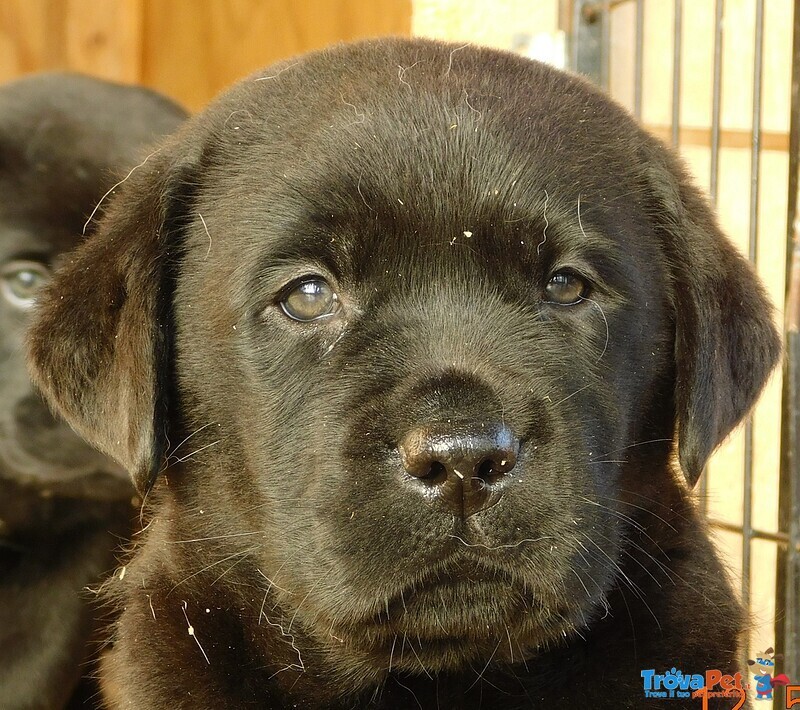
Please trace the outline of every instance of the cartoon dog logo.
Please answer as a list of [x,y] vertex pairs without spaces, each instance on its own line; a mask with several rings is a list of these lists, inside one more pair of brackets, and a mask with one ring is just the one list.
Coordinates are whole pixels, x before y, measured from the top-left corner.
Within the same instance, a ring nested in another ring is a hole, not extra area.
[[784,674],[780,674],[774,677],[772,675],[775,665],[775,661],[784,658],[781,654],[774,655],[774,650],[771,646],[766,651],[758,653],[755,660],[748,659],[748,665],[753,666],[754,678],[757,682],[756,691],[757,695],[756,700],[773,700],[772,692],[774,687],[778,685],[789,685],[790,681],[788,677]]

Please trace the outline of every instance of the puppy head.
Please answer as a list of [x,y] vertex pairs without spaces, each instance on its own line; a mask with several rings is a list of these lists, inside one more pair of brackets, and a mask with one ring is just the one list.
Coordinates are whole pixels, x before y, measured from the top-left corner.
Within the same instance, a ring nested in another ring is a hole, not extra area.
[[[623,492],[642,487],[676,490],[670,467],[674,439],[686,476],[693,483],[708,455],[751,406],[778,356],[779,345],[764,294],[751,270],[721,235],[706,205],[672,158],[608,100],[579,79],[513,56],[480,49],[398,40],[340,47],[285,64],[239,84],[178,134],[166,148],[122,186],[96,237],[85,244],[50,289],[30,339],[35,379],[67,419],[93,443],[128,467],[141,491],[152,485],[161,466],[168,433],[177,447],[168,493],[180,499],[188,520],[208,535],[265,533],[265,542],[247,549],[271,582],[277,605],[323,648],[377,668],[442,669],[547,644],[590,621],[614,583],[624,548]],[[391,657],[400,636],[419,639],[414,653]]]
[[143,146],[175,128],[185,115],[176,105],[147,90],[116,85],[78,75],[48,74],[27,78],[0,87],[0,190],[4,196],[0,208],[0,363],[3,374],[0,389],[0,464],[2,475],[22,482],[39,483],[99,495],[104,488],[102,481],[89,483],[86,477],[102,470],[119,471],[73,434],[67,425],[54,419],[31,385],[25,365],[23,339],[38,292],[50,279],[51,270],[94,224],[84,227],[90,214],[121,170],[140,160]]

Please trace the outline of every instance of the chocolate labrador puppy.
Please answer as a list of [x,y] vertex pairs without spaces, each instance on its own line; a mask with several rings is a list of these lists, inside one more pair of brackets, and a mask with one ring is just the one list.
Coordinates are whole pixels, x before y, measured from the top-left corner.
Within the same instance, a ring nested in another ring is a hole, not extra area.
[[93,621],[84,587],[114,565],[113,552],[134,514],[130,504],[134,492],[121,469],[78,438],[65,423],[54,419],[29,382],[22,343],[36,297],[65,251],[77,245],[92,209],[119,177],[117,173],[140,161],[142,145],[175,129],[185,115],[176,105],[151,92],[75,75],[51,74],[23,79],[0,87],[0,364],[0,707],[7,708],[62,708],[80,677]]
[[[646,681],[675,668],[696,680],[709,669],[731,677],[737,669],[737,636],[745,621],[688,493],[710,454],[753,405],[780,352],[767,298],[752,270],[720,232],[711,211],[677,159],[607,98],[579,78],[510,54],[428,41],[395,39],[340,46],[277,65],[235,86],[189,123],[119,189],[100,226],[49,287],[29,342],[36,381],[76,430],[127,468],[146,501],[146,525],[131,559],[108,587],[121,612],[102,671],[108,704],[120,708],[695,708],[699,700],[647,700]],[[708,707],[731,707],[732,698],[711,698]]]

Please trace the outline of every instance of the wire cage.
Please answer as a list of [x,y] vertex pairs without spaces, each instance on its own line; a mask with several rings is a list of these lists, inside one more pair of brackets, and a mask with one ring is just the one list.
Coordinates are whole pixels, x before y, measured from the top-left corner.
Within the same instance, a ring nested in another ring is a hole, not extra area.
[[[778,240],[774,248],[785,251],[785,274],[777,305],[784,315],[785,354],[778,416],[780,424],[780,454],[776,471],[778,498],[775,530],[765,529],[754,522],[754,472],[759,464],[755,449],[753,418],[745,423],[741,437],[742,502],[736,523],[717,518],[709,508],[709,475],[703,475],[697,500],[712,529],[734,534],[741,540],[740,596],[748,612],[752,612],[753,546],[756,541],[765,541],[775,547],[774,595],[775,599],[774,646],[784,657],[782,670],[795,682],[800,678],[800,432],[800,220],[797,213],[800,148],[800,0],[788,0],[785,9],[791,14],[791,52],[786,85],[778,88],[788,96],[788,134],[779,135],[780,149],[788,153],[788,172],[783,183],[787,191],[785,233],[762,234],[759,216],[770,196],[762,194],[762,157],[767,139],[773,139],[767,148],[774,149],[775,137],[766,133],[763,126],[764,97],[765,13],[776,8],[762,0],[738,1],[734,19],[725,16],[733,1],[703,0],[711,17],[713,53],[708,64],[710,92],[710,121],[700,129],[709,149],[707,187],[712,203],[720,198],[720,158],[724,142],[723,102],[724,72],[723,49],[732,29],[731,21],[738,21],[736,40],[741,45],[744,32],[752,45],[742,53],[753,58],[752,64],[737,69],[751,83],[750,121],[738,147],[749,149],[746,253],[757,266],[763,240]],[[645,20],[655,4],[640,0],[567,0],[562,3],[562,23],[566,28],[568,66],[587,76],[614,95],[613,77],[626,73],[633,87],[628,103],[636,118],[643,120],[644,92],[660,91],[669,105],[669,124],[660,131],[663,138],[681,151],[683,136],[688,130],[682,122],[682,83],[688,73],[685,64],[688,7],[683,0],[660,3],[659,11],[669,4],[670,22],[658,29],[659,35],[670,34],[665,43],[671,50],[671,81],[655,83],[648,76]],[[613,42],[620,32],[627,33],[626,48],[621,54]],[[744,629],[744,648],[752,651],[749,629]]]

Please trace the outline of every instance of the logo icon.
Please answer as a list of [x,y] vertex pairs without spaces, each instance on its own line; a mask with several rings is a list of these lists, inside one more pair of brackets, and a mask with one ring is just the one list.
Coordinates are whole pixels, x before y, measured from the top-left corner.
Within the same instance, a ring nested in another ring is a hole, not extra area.
[[788,686],[791,681],[784,673],[773,677],[772,674],[774,670],[776,660],[782,659],[782,654],[774,654],[774,649],[771,647],[757,654],[755,659],[748,659],[747,664],[751,666],[754,673],[754,679],[757,683],[756,688],[756,700],[773,700],[772,692],[774,687],[779,685]]

